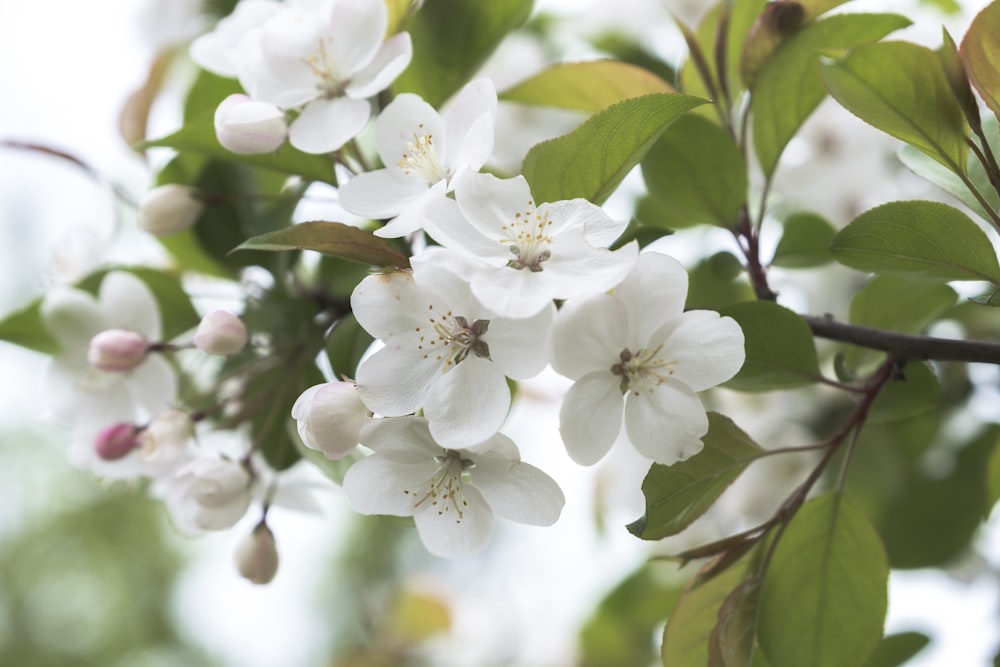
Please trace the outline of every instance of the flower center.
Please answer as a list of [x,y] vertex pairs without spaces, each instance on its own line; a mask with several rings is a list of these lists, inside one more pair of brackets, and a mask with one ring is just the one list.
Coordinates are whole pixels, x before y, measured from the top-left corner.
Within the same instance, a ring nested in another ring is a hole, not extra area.
[[533,272],[542,272],[542,263],[551,258],[550,248],[553,239],[546,231],[553,224],[547,212],[543,215],[538,213],[533,202],[529,200],[527,209],[522,212],[516,212],[513,221],[501,226],[501,232],[506,235],[499,240],[501,244],[509,245],[510,252],[514,255],[515,259],[509,261],[507,266],[516,269],[526,269]]
[[415,174],[430,183],[436,183],[448,177],[447,173],[439,164],[434,146],[433,135],[423,131],[424,124],[420,123],[417,130],[413,133],[412,140],[407,142],[405,151],[397,164],[406,174]]
[[476,466],[473,461],[462,457],[461,453],[453,450],[443,449],[442,454],[435,456],[434,461],[440,465],[433,476],[422,486],[415,490],[403,489],[403,493],[411,496],[415,499],[414,510],[425,504],[435,509],[439,515],[454,513],[456,523],[460,523],[464,516],[464,510],[468,504],[464,497],[462,485],[464,473]]
[[674,373],[677,362],[666,359],[659,355],[663,348],[662,344],[652,350],[642,349],[634,353],[626,348],[620,354],[620,361],[611,367],[611,374],[621,377],[620,388],[623,394],[631,391],[634,395],[644,391],[651,392]]
[[337,66],[327,51],[327,38],[321,38],[316,52],[303,59],[304,63],[311,69],[317,80],[316,86],[322,96],[329,99],[342,96],[348,81],[341,79]]
[[490,351],[487,343],[484,339],[490,324],[489,320],[476,320],[470,324],[465,317],[453,315],[450,310],[443,316],[433,316],[433,304],[428,308],[432,314],[428,319],[430,330],[420,327],[415,329],[418,334],[418,349],[424,353],[423,358],[427,359],[433,355],[436,360],[443,362],[445,372],[471,355],[490,360]]

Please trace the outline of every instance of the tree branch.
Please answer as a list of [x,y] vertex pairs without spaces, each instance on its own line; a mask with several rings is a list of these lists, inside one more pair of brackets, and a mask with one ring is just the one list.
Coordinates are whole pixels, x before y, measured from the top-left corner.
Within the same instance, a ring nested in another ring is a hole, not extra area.
[[803,319],[807,322],[815,336],[852,344],[889,353],[901,362],[918,359],[946,361],[980,362],[1000,365],[1000,343],[940,338],[905,334],[881,329],[839,322],[828,316],[822,317],[803,315]]

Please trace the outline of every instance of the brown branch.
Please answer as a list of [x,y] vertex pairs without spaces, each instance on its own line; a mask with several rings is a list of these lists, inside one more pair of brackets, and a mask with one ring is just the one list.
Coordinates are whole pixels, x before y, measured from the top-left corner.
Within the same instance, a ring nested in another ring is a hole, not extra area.
[[820,316],[801,315],[816,336],[867,348],[887,352],[901,363],[915,359],[946,361],[975,362],[1000,365],[1000,342],[973,341],[904,334],[887,330],[835,321],[831,316]]

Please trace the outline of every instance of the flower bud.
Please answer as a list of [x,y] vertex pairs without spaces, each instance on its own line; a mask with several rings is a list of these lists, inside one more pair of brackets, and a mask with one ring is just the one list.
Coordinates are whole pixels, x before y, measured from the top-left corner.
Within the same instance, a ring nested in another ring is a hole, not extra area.
[[204,208],[204,204],[196,195],[196,189],[180,184],[168,184],[149,190],[140,202],[138,212],[138,224],[141,229],[157,236],[166,236],[190,228],[200,216]]
[[274,537],[266,523],[263,519],[237,546],[234,556],[237,568],[241,576],[255,584],[262,585],[272,581],[277,571],[279,563],[279,558]]
[[208,354],[223,355],[235,354],[244,348],[248,340],[248,334],[245,326],[239,318],[225,311],[218,310],[209,314],[202,319],[197,329],[193,339],[194,346]]
[[303,392],[292,407],[291,416],[297,420],[298,431],[304,443],[309,447],[323,452],[328,458],[335,459],[343,457],[358,444],[360,431],[368,412],[354,382],[332,382],[313,386]]
[[153,478],[159,478],[172,473],[187,460],[188,444],[195,436],[194,423],[188,414],[180,410],[170,410],[156,416],[138,437],[140,448],[140,464],[143,474]]
[[284,113],[276,107],[241,94],[233,94],[226,98],[218,107],[215,113],[215,127],[218,140],[223,147],[234,153],[247,155],[272,152],[278,149],[286,140],[288,129]]
[[149,343],[145,336],[136,332],[122,329],[108,329],[100,332],[91,339],[87,357],[89,364],[94,368],[101,370],[115,372],[126,372],[132,370],[142,363],[148,351]]
[[127,455],[139,445],[139,429],[135,424],[122,422],[105,428],[98,433],[95,443],[95,451],[100,458],[106,461],[111,461],[120,459]]

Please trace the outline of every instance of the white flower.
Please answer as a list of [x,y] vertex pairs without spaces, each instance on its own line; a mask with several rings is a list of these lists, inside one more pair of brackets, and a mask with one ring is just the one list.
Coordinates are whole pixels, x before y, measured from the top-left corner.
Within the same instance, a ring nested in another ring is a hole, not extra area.
[[286,109],[302,109],[289,128],[289,141],[295,147],[310,153],[334,152],[364,128],[370,115],[369,98],[386,88],[408,65],[413,52],[408,33],[399,33],[385,40],[389,14],[383,0],[337,0],[336,2],[286,4],[260,26],[247,32],[240,42],[239,80],[252,98]]
[[624,230],[626,223],[612,219],[599,207],[581,198],[535,205],[526,180],[521,175],[511,179],[499,179],[489,174],[467,173],[455,184],[455,200],[443,199],[432,201],[425,210],[423,226],[439,243],[474,260],[462,269],[475,295],[484,305],[505,317],[525,317],[535,314],[554,299],[569,299],[605,291],[622,281],[635,264],[639,246],[634,241],[615,251],[606,249]]
[[386,168],[356,175],[339,189],[340,204],[349,212],[374,219],[393,218],[387,225],[374,233],[380,237],[399,237],[420,229],[422,209],[428,202],[453,190],[456,175],[478,170],[488,158],[493,146],[493,125],[497,104],[496,90],[489,79],[478,79],[469,83],[445,106],[440,114],[417,95],[404,93],[397,96],[381,113],[375,123],[377,150]]
[[191,58],[202,68],[224,77],[237,77],[240,59],[239,46],[245,35],[251,30],[258,27],[281,9],[282,4],[273,0],[243,0],[236,5],[232,13],[220,20],[213,31],[200,36],[193,41],[189,50]]
[[586,466],[601,460],[619,435],[623,419],[627,437],[639,452],[666,466],[700,452],[708,424],[706,412],[696,393],[729,380],[741,367],[745,358],[743,333],[736,322],[713,311],[683,311],[687,288],[687,273],[674,259],[657,253],[643,253],[629,276],[610,294],[602,294],[566,305],[558,315],[553,333],[553,366],[556,371],[576,381],[567,393],[560,412],[560,431],[571,458]]
[[160,488],[167,508],[176,527],[182,532],[194,535],[205,531],[222,530],[232,527],[246,512],[251,502],[251,477],[242,463],[220,458],[206,457],[192,460],[178,470],[172,478],[161,480]]
[[156,236],[167,236],[190,228],[201,215],[204,209],[204,202],[198,198],[194,188],[179,184],[167,184],[152,189],[145,194],[139,204],[137,218],[138,226],[143,230]]
[[79,289],[61,287],[50,291],[43,302],[41,312],[43,324],[61,348],[48,368],[43,384],[46,405],[57,420],[87,424],[86,449],[93,451],[94,436],[104,427],[120,422],[141,423],[166,410],[177,395],[177,382],[174,370],[159,354],[146,354],[138,365],[126,372],[108,372],[93,368],[87,361],[91,341],[98,333],[111,329],[131,331],[150,341],[159,341],[161,337],[160,315],[153,295],[144,282],[130,273],[115,271],[107,274],[101,284],[97,298]]
[[445,557],[463,556],[483,549],[491,538],[494,512],[516,522],[541,526],[551,525],[558,519],[565,501],[557,483],[538,468],[522,462],[515,444],[504,435],[497,434],[478,444],[461,448],[444,448],[434,440],[424,419],[417,417],[375,419],[362,429],[362,443],[375,451],[374,455],[358,461],[348,471],[344,480],[344,491],[355,510],[364,514],[384,514],[413,517],[422,542],[432,554]]
[[248,339],[248,333],[245,326],[240,318],[224,310],[216,310],[204,317],[200,322],[193,339],[194,346],[200,350],[209,354],[220,355],[228,355],[238,353],[246,346]]
[[368,411],[360,396],[356,385],[352,382],[332,382],[311,386],[300,395],[292,407],[291,415],[297,422],[298,431],[303,441],[308,447],[322,452],[330,459],[340,459],[358,446],[360,429],[368,415]]
[[284,144],[288,134],[288,128],[284,112],[274,105],[254,100],[243,94],[233,94],[228,97],[217,107],[214,117],[214,124],[218,141],[225,148],[233,153],[245,155],[268,153],[275,151]]
[[386,345],[359,365],[356,379],[363,401],[373,412],[386,416],[408,415],[422,406],[435,439],[449,448],[483,440],[499,430],[511,402],[505,377],[524,380],[539,373],[547,364],[549,332],[554,310],[551,304],[531,317],[517,320],[500,318],[477,302],[464,279],[430,261],[415,265],[413,271],[373,275],[364,279],[354,290],[351,300],[353,311],[362,327]]
[[170,410],[156,416],[138,436],[138,453],[139,469],[143,475],[155,479],[164,477],[173,473],[189,459],[189,446],[195,435],[194,423],[189,414],[180,410]]

